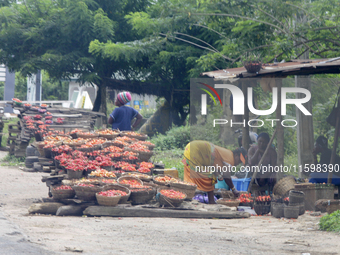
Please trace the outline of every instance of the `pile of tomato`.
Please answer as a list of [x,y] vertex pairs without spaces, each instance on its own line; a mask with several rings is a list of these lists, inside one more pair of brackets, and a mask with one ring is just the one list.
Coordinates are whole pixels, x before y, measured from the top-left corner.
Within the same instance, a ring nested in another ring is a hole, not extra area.
[[72,188],[70,186],[66,185],[62,185],[53,189],[56,190],[72,190]]
[[115,179],[103,179],[102,181],[103,183],[112,184],[116,184],[117,182],[117,180]]
[[150,151],[147,146],[142,145],[138,143],[134,143],[128,146],[131,150],[132,149],[136,151],[143,152],[150,152]]
[[240,195],[239,199],[241,203],[251,203],[253,201],[250,193],[244,193]]
[[123,149],[116,146],[110,146],[103,149],[104,154],[105,153],[122,153],[124,150]]
[[106,130],[96,131],[96,133],[104,135],[113,135],[119,133],[118,131],[110,129],[104,129]]
[[16,98],[12,98],[12,101],[19,103],[22,103],[22,101]]
[[164,196],[174,199],[184,199],[186,195],[183,193],[178,191],[172,190],[174,189],[170,189],[168,190],[161,190],[160,193]]
[[122,196],[126,196],[127,194],[126,192],[119,190],[110,190],[106,191],[103,191],[98,193],[98,195],[108,197]]
[[78,186],[83,187],[96,187],[92,184],[91,184],[82,183],[78,184]]
[[167,176],[158,176],[160,177],[156,177],[155,180],[155,181],[167,183],[171,181],[173,178],[174,180],[174,178]]
[[112,172],[110,172],[104,169],[98,169],[94,171],[92,171],[89,175],[89,177],[95,176],[96,177],[101,177],[112,178],[116,178],[116,175]]
[[60,145],[62,146],[58,146],[54,148],[52,148],[52,151],[58,154],[67,153],[71,152],[73,150],[70,146],[66,145]]
[[132,188],[142,188],[143,186],[138,180],[134,180],[124,179],[119,181],[120,184],[129,185],[131,189]]
[[118,137],[114,140],[117,141],[121,141],[126,143],[130,143],[138,141],[136,139],[125,136],[122,137]]
[[137,169],[137,172],[144,173],[149,173],[152,171],[148,168],[144,167],[141,167]]

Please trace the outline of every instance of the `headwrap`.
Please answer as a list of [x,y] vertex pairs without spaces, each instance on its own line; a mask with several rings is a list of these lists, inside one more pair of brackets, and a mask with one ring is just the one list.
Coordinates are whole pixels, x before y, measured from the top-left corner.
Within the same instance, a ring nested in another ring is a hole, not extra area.
[[316,143],[320,145],[321,147],[326,148],[328,147],[328,140],[327,138],[323,136],[319,136],[316,140]]
[[119,94],[118,92],[117,98],[121,104],[122,103],[124,105],[129,102],[130,102],[132,98],[131,99],[131,94],[128,92],[120,92]]
[[270,140],[269,134],[264,132],[262,133],[260,133],[257,138],[257,142],[259,139],[260,137],[261,139],[261,137],[267,140],[268,143]]

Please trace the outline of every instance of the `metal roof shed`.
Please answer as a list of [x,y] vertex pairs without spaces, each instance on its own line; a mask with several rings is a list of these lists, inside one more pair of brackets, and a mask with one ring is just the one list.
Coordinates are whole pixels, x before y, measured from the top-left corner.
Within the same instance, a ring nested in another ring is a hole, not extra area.
[[[221,80],[232,83],[241,81],[244,95],[247,91],[246,83],[242,81],[248,78],[258,79],[267,77],[276,78],[283,78],[294,75],[300,76],[304,76],[318,74],[340,73],[340,57],[336,58],[324,59],[312,59],[294,60],[289,62],[273,64],[264,64],[259,72],[255,73],[248,73],[244,67],[205,72],[200,75],[203,76],[207,76],[217,80]],[[311,160],[302,153],[302,150],[309,150],[310,156],[312,152],[312,147],[305,144],[313,144],[314,138],[312,132],[308,132],[309,139],[306,139],[306,130],[310,129],[312,125],[312,117],[308,121],[308,116],[300,115],[300,123],[298,130],[298,146],[299,164],[304,165],[304,162]],[[283,126],[277,125],[276,129],[278,153],[277,165],[283,165],[284,150],[283,137],[284,139]],[[338,143],[338,132],[335,132],[335,135],[331,159],[331,163],[334,163],[337,145]],[[276,113],[276,118],[282,120],[281,111],[281,96],[279,92],[278,99],[278,107]],[[340,110],[337,115],[336,130],[339,130],[340,118]],[[248,139],[243,139],[243,146],[248,149],[249,143],[249,136]],[[243,127],[243,134],[249,134],[249,127]],[[278,91],[281,90],[282,80],[276,84]],[[332,178],[332,173],[329,174],[328,182],[330,183]],[[245,114],[244,119],[249,118],[249,114]],[[244,109],[248,109],[246,104]]]

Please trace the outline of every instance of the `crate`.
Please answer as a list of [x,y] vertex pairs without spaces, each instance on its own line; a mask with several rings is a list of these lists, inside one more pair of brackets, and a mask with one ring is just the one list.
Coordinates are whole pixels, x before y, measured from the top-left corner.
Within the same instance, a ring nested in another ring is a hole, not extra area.
[[241,191],[247,191],[251,180],[251,178],[243,178],[241,179],[232,179],[232,181],[236,189],[236,190]]

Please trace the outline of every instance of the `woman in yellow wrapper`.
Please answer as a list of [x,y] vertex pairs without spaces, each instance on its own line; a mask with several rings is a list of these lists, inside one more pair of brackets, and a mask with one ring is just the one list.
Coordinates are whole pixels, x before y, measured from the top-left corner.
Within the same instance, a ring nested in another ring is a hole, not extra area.
[[214,187],[218,178],[221,182],[223,179],[231,189],[234,195],[238,197],[239,193],[235,188],[231,179],[231,171],[233,166],[236,166],[241,163],[245,164],[245,160],[247,153],[245,149],[239,148],[233,151],[217,146],[207,141],[196,140],[189,143],[185,148],[183,161],[184,167],[184,181],[195,183],[198,189],[208,193],[209,204],[214,204]]

